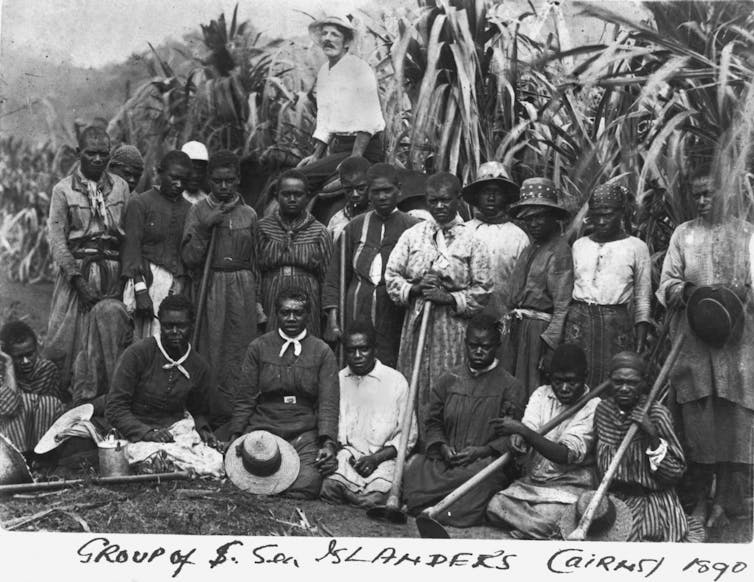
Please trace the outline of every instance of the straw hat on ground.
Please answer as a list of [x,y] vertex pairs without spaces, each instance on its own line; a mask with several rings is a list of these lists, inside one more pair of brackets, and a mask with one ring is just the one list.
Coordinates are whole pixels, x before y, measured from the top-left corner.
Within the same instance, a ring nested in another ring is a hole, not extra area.
[[40,440],[35,447],[34,452],[41,455],[49,452],[56,448],[63,442],[72,437],[92,437],[96,444],[102,438],[98,433],[90,421],[93,415],[94,407],[91,403],[87,403],[74,408],[66,412],[57,419]]
[[238,438],[228,447],[225,457],[225,470],[228,477],[237,487],[250,493],[265,495],[273,495],[288,489],[295,481],[300,471],[300,459],[294,447],[283,439],[266,431],[253,431]]
[[[623,501],[611,495],[604,495],[600,501],[586,536],[587,541],[609,541],[618,542],[627,540],[631,532],[633,524],[633,517],[629,508]],[[560,530],[564,538],[571,534],[577,527],[595,492],[590,490],[580,494],[577,502],[567,508],[560,521]]]

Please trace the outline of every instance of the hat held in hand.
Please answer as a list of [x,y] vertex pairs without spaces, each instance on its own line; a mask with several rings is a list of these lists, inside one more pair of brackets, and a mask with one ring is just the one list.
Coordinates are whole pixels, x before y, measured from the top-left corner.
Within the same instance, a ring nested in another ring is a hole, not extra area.
[[743,330],[744,320],[744,306],[738,295],[730,289],[721,285],[714,286],[700,286],[694,290],[688,300],[686,309],[689,326],[696,335],[711,346],[720,348],[727,344],[737,342],[740,338]]
[[[611,495],[606,494],[601,499],[595,511],[593,519],[587,531],[586,541],[610,541],[615,542],[626,541],[630,535],[633,524],[633,517],[629,508],[623,501]],[[577,501],[566,509],[560,520],[560,530],[564,539],[577,528],[581,519],[593,497],[595,491],[589,490],[580,494]]]
[[294,447],[283,439],[269,432],[260,430],[251,432],[238,438],[228,447],[225,457],[225,470],[228,477],[238,488],[253,494],[270,495],[279,493],[290,487],[298,476],[300,468],[300,459]]

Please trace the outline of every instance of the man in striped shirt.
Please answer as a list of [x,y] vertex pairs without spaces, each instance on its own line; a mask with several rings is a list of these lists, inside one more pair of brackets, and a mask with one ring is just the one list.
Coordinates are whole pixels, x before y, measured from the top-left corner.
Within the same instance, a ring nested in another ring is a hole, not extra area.
[[[405,308],[391,301],[385,285],[385,271],[390,254],[402,233],[420,221],[396,208],[400,193],[400,185],[396,169],[388,163],[379,163],[367,169],[367,187],[373,210],[357,217],[348,223],[343,232],[346,248],[345,282],[346,292],[345,326],[358,319],[370,319],[376,330],[376,355],[381,362],[390,367],[396,367]],[[328,313],[328,322],[324,337],[326,341],[335,342],[341,335],[342,331],[338,326],[338,314],[340,279],[340,252],[336,252],[330,264],[323,296],[323,310]]]
[[64,408],[60,395],[60,372],[51,361],[39,357],[37,339],[35,333],[25,322],[13,321],[5,324],[0,331],[0,433],[7,437],[23,454],[30,455],[34,447]]

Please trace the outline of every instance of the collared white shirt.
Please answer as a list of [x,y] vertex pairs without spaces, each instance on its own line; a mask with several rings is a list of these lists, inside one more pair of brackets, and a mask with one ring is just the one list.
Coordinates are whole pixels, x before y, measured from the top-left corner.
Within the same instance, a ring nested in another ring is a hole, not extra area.
[[650,322],[651,270],[651,259],[647,244],[635,237],[631,236],[615,241],[599,243],[586,236],[578,239],[572,247],[574,276],[573,299],[603,305],[625,304],[633,301],[634,305],[635,322]]
[[335,134],[349,134],[353,135],[357,132],[366,132],[373,135],[386,127],[379,100],[376,75],[367,62],[351,54],[345,54],[331,69],[329,63],[325,63],[319,71],[316,82],[317,110],[316,128],[312,137],[327,144]]
[[[384,447],[393,445],[397,450],[401,434],[401,422],[409,390],[408,382],[402,374],[376,360],[375,367],[368,373],[362,376],[356,374],[347,366],[339,372],[340,390],[340,413],[338,429],[340,443],[362,454],[372,454]],[[418,435],[415,413],[412,412],[412,421],[408,441],[409,450],[414,444]]]

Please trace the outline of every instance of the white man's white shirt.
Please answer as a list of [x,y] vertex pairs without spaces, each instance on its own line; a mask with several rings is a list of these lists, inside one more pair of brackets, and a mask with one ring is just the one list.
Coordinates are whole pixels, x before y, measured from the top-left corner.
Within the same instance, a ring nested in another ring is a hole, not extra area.
[[326,62],[318,73],[316,85],[317,99],[317,111],[316,128],[312,137],[327,144],[335,134],[355,135],[358,131],[374,134],[385,129],[385,123],[379,100],[377,80],[374,72],[367,62],[351,54],[346,54],[331,68]]

